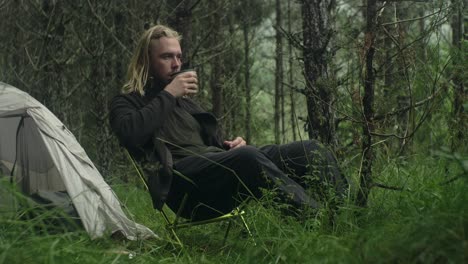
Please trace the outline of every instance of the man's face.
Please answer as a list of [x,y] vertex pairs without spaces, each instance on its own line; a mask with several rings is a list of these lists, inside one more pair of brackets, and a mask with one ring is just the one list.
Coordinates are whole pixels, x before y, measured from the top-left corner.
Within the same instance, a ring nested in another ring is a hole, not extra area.
[[182,53],[179,41],[175,38],[162,37],[161,39],[151,40],[150,45],[150,55],[151,71],[153,76],[167,82],[171,79],[171,74],[180,71],[182,63],[181,62]]

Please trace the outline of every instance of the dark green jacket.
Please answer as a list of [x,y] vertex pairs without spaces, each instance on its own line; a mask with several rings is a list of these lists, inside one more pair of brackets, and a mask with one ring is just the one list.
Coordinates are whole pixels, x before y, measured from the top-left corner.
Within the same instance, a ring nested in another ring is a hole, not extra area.
[[223,148],[217,121],[214,115],[205,111],[193,101],[187,98],[181,98],[177,99],[167,92],[161,89],[152,89],[142,96],[137,93],[123,94],[114,97],[110,106],[110,125],[122,145],[129,150],[130,154],[138,161],[142,164],[147,178],[148,187],[152,197],[154,208],[161,209],[166,201],[171,185],[173,175],[172,171],[173,167],[173,162],[171,154],[163,142],[158,139],[158,133],[164,125],[168,114],[174,109],[176,102],[189,113],[199,122],[202,129],[202,137],[206,146],[214,146]]

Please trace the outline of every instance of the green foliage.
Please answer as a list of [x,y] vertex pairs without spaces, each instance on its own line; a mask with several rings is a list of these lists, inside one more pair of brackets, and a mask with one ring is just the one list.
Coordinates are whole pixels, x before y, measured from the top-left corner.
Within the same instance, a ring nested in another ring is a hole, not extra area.
[[401,159],[391,164],[386,165],[388,173],[383,175],[392,179],[399,179],[397,183],[405,189],[401,192],[387,191],[374,191],[371,206],[362,219],[363,229],[359,239],[372,239],[366,242],[363,251],[363,257],[371,262],[375,261],[392,263],[397,262],[421,262],[425,263],[444,262],[463,262],[467,238],[463,231],[467,228],[468,213],[465,205],[468,198],[467,192],[468,186],[466,180],[450,184],[443,184],[446,178],[459,172],[460,168],[454,168],[451,163],[436,157],[417,157],[409,159]]
[[[466,262],[468,217],[466,206],[468,199],[467,157],[447,150],[441,150],[431,155],[415,155],[407,157],[391,158],[382,155],[377,160],[373,171],[379,176],[378,181],[385,185],[402,187],[404,191],[395,191],[377,188],[373,190],[368,208],[355,208],[350,200],[343,205],[332,223],[326,209],[301,220],[281,214],[272,203],[269,195],[259,202],[251,202],[247,207],[247,221],[254,234],[256,245],[244,234],[242,226],[234,225],[228,238],[227,246],[222,247],[225,224],[213,224],[180,230],[179,235],[186,246],[184,250],[170,244],[171,238],[164,228],[163,220],[158,212],[153,209],[148,193],[132,184],[114,184],[113,188],[118,195],[128,214],[133,220],[146,225],[160,235],[161,239],[148,241],[125,241],[108,238],[91,240],[82,229],[70,229],[65,226],[52,226],[46,222],[60,213],[44,211],[26,220],[23,216],[32,209],[23,203],[24,197],[11,188],[7,180],[1,180],[2,199],[7,193],[12,195],[18,206],[7,210],[3,206],[0,221],[0,263],[197,263],[313,263],[317,262],[346,263],[406,263],[410,262],[429,263],[451,262],[459,263]],[[446,181],[458,175],[464,175],[454,181]]]

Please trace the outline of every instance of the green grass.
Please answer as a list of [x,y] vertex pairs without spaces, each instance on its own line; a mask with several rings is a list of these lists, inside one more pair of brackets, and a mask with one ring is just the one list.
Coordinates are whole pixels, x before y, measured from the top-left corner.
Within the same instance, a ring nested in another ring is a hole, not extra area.
[[[0,208],[0,263],[292,263],[463,263],[468,261],[468,185],[466,173],[454,161],[438,156],[414,156],[396,159],[378,158],[373,171],[379,182],[389,185],[404,187],[404,192],[373,188],[368,208],[355,208],[350,201],[342,207],[332,226],[326,219],[326,212],[319,212],[318,216],[302,222],[283,216],[269,206],[265,207],[253,202],[247,206],[247,221],[254,232],[257,245],[246,237],[239,225],[232,229],[226,247],[222,247],[225,224],[212,224],[179,231],[181,239],[185,244],[185,250],[170,245],[160,214],[152,209],[148,193],[131,184],[114,184],[113,188],[125,206],[129,216],[136,221],[148,226],[161,236],[161,240],[141,241],[125,241],[106,238],[91,240],[83,230],[66,224],[50,224],[50,219],[64,217],[58,211],[39,211],[26,220],[23,216],[32,209],[24,204],[20,195],[14,192],[15,198],[10,200],[11,208]],[[1,181],[3,196],[13,193],[7,181]],[[463,175],[461,179],[448,184],[440,184],[455,175]]]

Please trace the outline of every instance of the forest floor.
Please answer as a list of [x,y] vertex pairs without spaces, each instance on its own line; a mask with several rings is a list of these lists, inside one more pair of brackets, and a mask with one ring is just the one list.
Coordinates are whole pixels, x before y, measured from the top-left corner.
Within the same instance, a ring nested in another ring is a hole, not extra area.
[[[468,263],[468,176],[463,167],[467,161],[460,160],[451,154],[437,155],[416,155],[392,159],[380,157],[374,165],[374,171],[378,182],[391,186],[403,186],[403,191],[373,188],[367,208],[357,208],[348,200],[341,208],[332,225],[325,210],[303,221],[282,215],[268,205],[268,201],[252,202],[246,206],[246,219],[254,234],[255,243],[245,235],[241,226],[234,225],[224,247],[223,238],[226,225],[217,223],[180,230],[179,235],[185,246],[183,249],[168,242],[170,237],[164,228],[163,220],[158,212],[152,209],[149,194],[134,184],[111,184],[132,219],[149,227],[159,235],[160,239],[137,241],[129,241],[106,238],[91,240],[84,229],[50,223],[59,213],[43,212],[25,220],[25,216],[32,209],[24,208],[8,212],[0,211],[0,264],[23,263],[323,263]],[[0,187],[5,187],[7,181],[1,181]],[[358,175],[357,171],[349,171],[350,175]],[[461,178],[449,181],[457,176]]]

